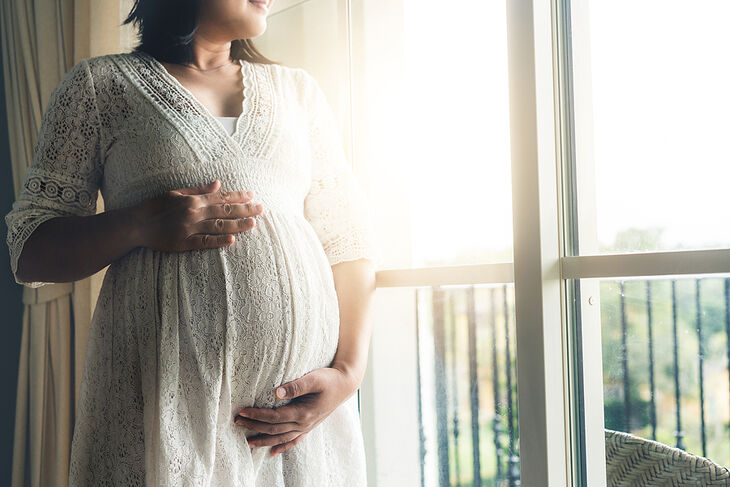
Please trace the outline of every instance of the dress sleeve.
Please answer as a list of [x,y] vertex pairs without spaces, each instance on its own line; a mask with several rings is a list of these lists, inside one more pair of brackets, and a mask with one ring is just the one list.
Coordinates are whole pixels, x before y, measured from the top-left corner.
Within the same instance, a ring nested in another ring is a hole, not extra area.
[[34,230],[43,222],[55,217],[76,215],[83,216],[95,214],[98,190],[101,181],[102,169],[100,150],[100,120],[96,100],[96,94],[87,60],[81,60],[66,73],[52,93],[42,119],[31,165],[27,170],[24,182],[10,211],[5,217],[7,228],[7,243],[10,255],[11,269],[17,283],[35,288],[51,283],[21,281],[17,275],[18,260],[25,243]]
[[308,121],[308,134],[311,164],[311,179],[309,191],[305,198],[304,209],[305,218],[310,222],[322,244],[330,265],[363,258],[370,259],[378,268],[382,262],[382,253],[375,236],[369,202],[362,188],[356,179],[345,153],[335,117],[323,91],[316,80],[308,72],[301,70],[304,81],[304,108]]

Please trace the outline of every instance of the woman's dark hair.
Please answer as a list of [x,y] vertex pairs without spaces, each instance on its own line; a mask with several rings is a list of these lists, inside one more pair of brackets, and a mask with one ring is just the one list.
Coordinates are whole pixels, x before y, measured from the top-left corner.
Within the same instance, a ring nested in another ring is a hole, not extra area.
[[[199,22],[200,0],[135,0],[132,9],[122,25],[134,23],[139,31],[139,42],[132,51],[136,52],[143,51],[162,61],[174,63],[190,63],[192,59],[192,51],[190,45]],[[265,57],[254,45],[251,39],[236,39],[231,42],[231,58],[266,64],[280,64]]]

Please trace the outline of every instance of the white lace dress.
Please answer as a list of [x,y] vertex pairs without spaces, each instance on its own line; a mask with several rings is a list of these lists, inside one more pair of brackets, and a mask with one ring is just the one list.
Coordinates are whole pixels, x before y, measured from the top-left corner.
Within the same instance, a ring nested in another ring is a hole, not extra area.
[[[334,116],[316,80],[303,69],[241,61],[244,84],[243,110],[231,134],[152,55],[131,53],[91,57],[74,65],[53,93],[43,120],[39,140],[21,194],[6,217],[12,271],[17,273],[17,260],[26,239],[41,222],[60,215],[94,215],[99,188],[107,210],[130,206],[170,190],[208,183],[219,177],[227,190],[251,189],[265,208],[254,229],[238,234],[230,247],[170,253],[139,246],[108,267],[93,317],[87,349],[71,453],[70,482],[72,486],[138,486],[352,487],[365,485],[365,458],[355,393],[292,449],[272,458],[267,447],[250,448],[245,437],[254,432],[234,424],[234,416],[243,406],[272,407],[288,403],[273,396],[274,387],[332,362],[338,342],[339,312],[330,265],[363,257],[381,263],[365,196],[346,161]],[[36,288],[44,282],[23,283]]]

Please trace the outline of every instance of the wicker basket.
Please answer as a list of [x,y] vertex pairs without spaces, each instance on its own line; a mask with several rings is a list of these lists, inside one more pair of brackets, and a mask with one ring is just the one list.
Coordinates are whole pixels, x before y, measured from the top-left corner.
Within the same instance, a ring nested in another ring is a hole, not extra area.
[[606,430],[606,463],[608,487],[675,486],[730,486],[730,470],[714,463],[708,459],[690,454],[682,450],[626,433]]

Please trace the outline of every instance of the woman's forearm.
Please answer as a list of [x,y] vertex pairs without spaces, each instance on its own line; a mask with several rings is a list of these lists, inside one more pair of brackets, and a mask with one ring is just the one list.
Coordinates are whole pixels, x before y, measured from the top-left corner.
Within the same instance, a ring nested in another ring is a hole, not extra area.
[[370,305],[375,289],[375,271],[371,260],[361,259],[356,261],[343,262],[332,266],[335,285],[339,303],[340,322],[338,347],[333,361],[331,365],[345,372],[352,377],[354,384],[359,387],[366,369],[368,352],[372,329],[372,325],[369,316]]
[[18,261],[17,277],[24,282],[70,282],[90,276],[137,247],[148,247],[154,250],[172,252],[224,247],[234,242],[234,235],[255,228],[254,217],[262,213],[262,206],[253,202],[253,195],[249,190],[220,191],[220,179],[209,183],[168,191],[134,206],[116,209],[89,216],[68,216],[51,218],[38,226],[25,243]]
[[127,207],[88,216],[70,216],[56,217],[45,221],[36,228],[25,243],[18,261],[17,276],[25,282],[69,282],[79,280],[94,274],[130,251],[137,246],[137,234],[133,215]]

